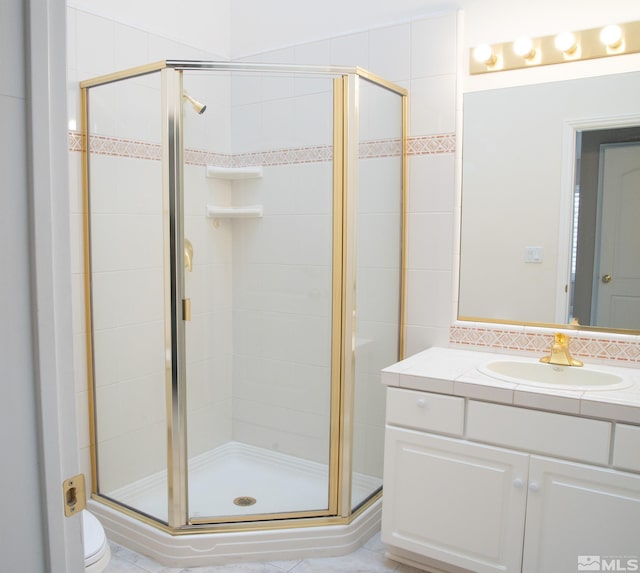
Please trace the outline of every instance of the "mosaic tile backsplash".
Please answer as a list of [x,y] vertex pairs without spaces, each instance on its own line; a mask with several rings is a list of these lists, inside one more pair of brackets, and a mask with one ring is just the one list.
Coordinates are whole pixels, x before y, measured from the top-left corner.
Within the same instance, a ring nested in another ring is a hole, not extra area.
[[[458,322],[451,327],[449,341],[451,345],[473,349],[512,352],[529,352],[542,355],[549,351],[555,329],[502,325],[494,327],[485,323],[465,323]],[[570,336],[570,347],[572,355],[589,360],[598,361],[612,361],[619,365],[635,366],[640,363],[640,337],[636,335],[605,333],[589,333],[584,331],[562,330]]]

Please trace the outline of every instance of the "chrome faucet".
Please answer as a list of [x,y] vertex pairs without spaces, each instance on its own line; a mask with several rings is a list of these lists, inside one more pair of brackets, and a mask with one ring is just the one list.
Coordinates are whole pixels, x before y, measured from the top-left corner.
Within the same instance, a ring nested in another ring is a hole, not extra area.
[[569,348],[569,336],[562,333],[555,333],[553,342],[552,342],[550,350],[550,355],[540,359],[540,362],[558,365],[575,366],[583,366],[583,362],[572,357]]

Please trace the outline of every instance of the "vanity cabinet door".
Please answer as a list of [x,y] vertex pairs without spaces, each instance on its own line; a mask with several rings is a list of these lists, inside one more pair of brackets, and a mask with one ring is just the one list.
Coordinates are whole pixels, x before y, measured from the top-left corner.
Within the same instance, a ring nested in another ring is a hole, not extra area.
[[[554,571],[569,571],[584,570],[591,564],[593,570],[638,570],[637,566],[640,560],[640,476],[604,468],[599,468],[534,456],[531,456],[526,521],[523,566],[522,573],[544,573]],[[595,567],[596,561],[607,561],[602,569]],[[578,567],[581,556],[583,568]]]
[[479,573],[496,572],[520,572],[527,487],[526,488],[529,455],[410,430],[387,426],[384,477],[384,497],[382,525],[382,540],[390,545]]

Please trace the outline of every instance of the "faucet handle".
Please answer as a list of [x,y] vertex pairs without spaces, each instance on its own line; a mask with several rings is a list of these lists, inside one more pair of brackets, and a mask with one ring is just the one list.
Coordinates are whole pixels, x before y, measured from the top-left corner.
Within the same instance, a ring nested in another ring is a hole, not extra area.
[[583,366],[582,362],[572,357],[569,348],[569,335],[557,331],[554,335],[553,343],[551,343],[550,354],[541,358],[540,357],[540,362],[559,365],[574,366]]

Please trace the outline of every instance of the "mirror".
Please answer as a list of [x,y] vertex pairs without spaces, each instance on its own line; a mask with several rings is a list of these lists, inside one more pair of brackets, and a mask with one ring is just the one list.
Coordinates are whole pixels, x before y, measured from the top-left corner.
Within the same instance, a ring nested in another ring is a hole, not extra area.
[[[462,211],[459,302],[459,320],[562,325],[577,319],[581,325],[605,329],[640,330],[640,285],[621,279],[628,274],[640,276],[640,235],[634,233],[640,220],[640,138],[634,126],[640,126],[640,72],[622,74],[467,93],[464,97],[462,160]],[[609,201],[607,189],[612,183],[620,188],[619,198]],[[624,288],[604,301],[602,294],[624,282]],[[624,176],[607,176],[617,170]]]

